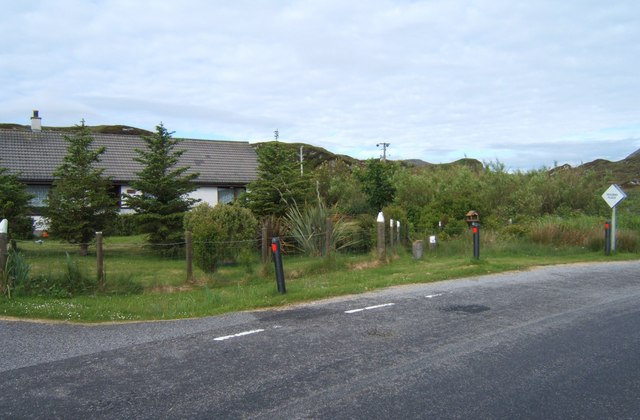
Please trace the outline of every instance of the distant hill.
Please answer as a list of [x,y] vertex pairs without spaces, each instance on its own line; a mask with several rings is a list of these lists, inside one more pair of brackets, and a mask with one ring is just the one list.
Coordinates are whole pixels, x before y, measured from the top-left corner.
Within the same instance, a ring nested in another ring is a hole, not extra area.
[[[311,145],[302,143],[290,143],[278,142],[298,156],[300,153],[300,147],[302,146],[303,161],[306,168],[315,169],[323,163],[329,161],[341,161],[351,166],[359,163],[361,161],[346,155],[341,155],[332,153],[321,147]],[[264,145],[274,143],[274,141],[262,142],[252,144],[255,149],[258,150]]]
[[[608,178],[613,183],[629,188],[640,186],[640,148],[622,160],[614,162],[602,159],[597,159],[574,168],[569,165],[564,165],[550,170],[550,172],[562,170],[579,171],[593,171],[600,176]],[[306,168],[313,169],[328,161],[341,161],[351,166],[360,164],[364,162],[346,155],[335,154],[320,147],[302,143],[281,143],[299,155],[301,145],[303,149],[303,158]],[[475,170],[482,170],[483,164],[479,160],[466,158],[449,163],[435,164],[418,159],[401,160],[396,162],[408,167],[432,167],[437,166],[441,167],[465,165]],[[129,135],[153,135],[150,131],[123,125],[102,125],[98,126],[89,126],[90,130],[95,133]],[[8,123],[0,123],[0,128],[26,131],[31,129],[29,125],[24,125]],[[45,126],[41,128],[46,131],[64,131],[71,132],[77,129],[77,126],[67,127],[53,127]],[[257,150],[263,145],[270,142],[254,143],[253,147]]]
[[[108,134],[131,135],[149,135],[154,134],[149,131],[137,128],[123,125],[102,125],[98,126],[87,126],[93,133]],[[28,125],[24,125],[8,123],[0,123],[0,128],[5,129],[9,129],[25,131],[30,131],[31,127]],[[64,127],[57,127],[43,126],[42,131],[53,131],[72,132],[78,129],[78,126]]]

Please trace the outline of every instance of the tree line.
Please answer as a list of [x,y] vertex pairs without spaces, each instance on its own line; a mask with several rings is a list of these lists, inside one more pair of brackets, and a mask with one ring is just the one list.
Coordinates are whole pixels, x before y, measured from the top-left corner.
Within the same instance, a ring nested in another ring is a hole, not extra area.
[[[247,190],[224,214],[203,208],[194,213],[197,201],[187,195],[196,189],[194,182],[198,174],[185,174],[189,167],[177,167],[182,150],[176,149],[180,142],[160,123],[154,134],[143,138],[146,148],[136,150],[136,160],[143,168],[131,184],[138,192],[124,197],[128,206],[133,209],[136,228],[147,235],[148,243],[169,245],[182,242],[184,226],[201,229],[200,239],[214,234],[234,239],[256,236],[257,226],[269,225],[275,234],[285,231],[314,232],[307,224],[318,223],[319,215],[325,215],[339,222],[349,221],[352,226],[361,226],[365,232],[360,235],[365,243],[378,211],[383,211],[386,216],[402,222],[415,237],[423,237],[437,231],[445,235],[458,235],[465,229],[464,216],[470,209],[479,212],[486,227],[498,229],[515,224],[524,225],[544,215],[606,215],[607,208],[600,195],[610,179],[589,171],[575,171],[562,168],[509,172],[501,162],[491,162],[480,165],[463,164],[416,167],[375,159],[354,163],[337,160],[327,160],[311,170],[301,171],[295,151],[284,143],[271,142],[259,144],[257,178],[247,186]],[[62,240],[78,244],[84,254],[96,231],[105,230],[117,217],[117,198],[110,192],[111,180],[96,166],[105,149],[91,147],[94,139],[83,122],[72,135],[64,137],[68,144],[67,153],[61,165],[56,170],[45,213],[50,223],[51,234]],[[16,233],[31,228],[27,221],[30,197],[17,177],[0,168],[1,217],[8,219]],[[337,223],[334,227],[344,233],[344,224]]]

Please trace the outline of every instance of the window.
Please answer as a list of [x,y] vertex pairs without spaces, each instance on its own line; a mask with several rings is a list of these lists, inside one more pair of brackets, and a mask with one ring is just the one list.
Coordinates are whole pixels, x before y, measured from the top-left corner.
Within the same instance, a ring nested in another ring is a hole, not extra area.
[[239,194],[244,191],[244,188],[226,188],[218,187],[218,203],[227,204],[234,202],[237,199]]
[[45,201],[48,197],[50,189],[50,185],[27,185],[26,189],[29,193],[34,195],[30,202],[30,206],[35,207],[46,207]]

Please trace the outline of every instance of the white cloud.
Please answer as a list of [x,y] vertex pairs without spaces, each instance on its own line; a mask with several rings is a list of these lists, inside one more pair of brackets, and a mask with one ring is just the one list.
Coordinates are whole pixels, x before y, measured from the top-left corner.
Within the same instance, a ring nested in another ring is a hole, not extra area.
[[302,141],[361,158],[379,156],[375,143],[389,141],[391,158],[420,158],[433,162],[454,160],[464,156],[500,160],[511,167],[530,168],[606,157],[617,161],[636,149],[640,114],[637,102],[640,80],[637,76],[640,53],[640,10],[633,1],[603,2],[417,1],[266,1],[262,2],[182,1],[133,2],[125,0],[67,1],[4,2],[0,23],[0,82],[3,86],[0,111],[6,122],[27,122],[32,108],[40,109],[46,125],[68,125],[85,118],[92,124],[126,124],[151,129],[161,121],[178,135],[264,141],[278,128],[284,141]]

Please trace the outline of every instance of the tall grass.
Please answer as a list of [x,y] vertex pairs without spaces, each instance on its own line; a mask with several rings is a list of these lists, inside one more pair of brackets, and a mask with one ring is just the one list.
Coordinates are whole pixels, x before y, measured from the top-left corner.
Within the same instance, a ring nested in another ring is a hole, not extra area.
[[[598,229],[599,222],[575,221],[565,223],[551,218],[530,229],[546,231],[547,242],[530,240],[528,236],[517,236],[491,229],[481,229],[481,261],[474,261],[471,234],[466,232],[455,238],[441,241],[434,250],[427,250],[422,260],[414,260],[409,252],[401,247],[387,262],[381,262],[372,254],[331,253],[329,258],[311,257],[300,254],[284,254],[284,267],[288,293],[283,296],[278,293],[272,263],[264,264],[260,270],[248,270],[246,265],[260,264],[258,252],[246,256],[246,263],[222,265],[216,273],[210,274],[195,270],[196,282],[186,284],[184,260],[161,258],[138,245],[132,238],[123,238],[124,247],[114,249],[118,238],[108,238],[105,262],[107,291],[92,291],[95,273],[95,259],[90,257],[67,257],[65,245],[22,243],[23,255],[30,267],[28,279],[23,285],[30,293],[12,293],[12,299],[0,298],[0,315],[91,321],[167,319],[213,315],[227,312],[277,306],[314,299],[363,292],[393,285],[427,282],[524,268],[536,265],[583,261],[605,261],[638,258],[635,233],[624,229],[619,230],[618,254],[606,257],[599,246],[595,251],[563,236],[573,230]],[[81,292],[70,292],[64,285],[72,282]],[[602,230],[596,236],[603,238]]]
[[25,259],[21,253],[15,250],[11,250],[8,254],[2,277],[0,279],[0,289],[5,296],[11,298],[13,289],[21,290],[28,281],[31,266]]

